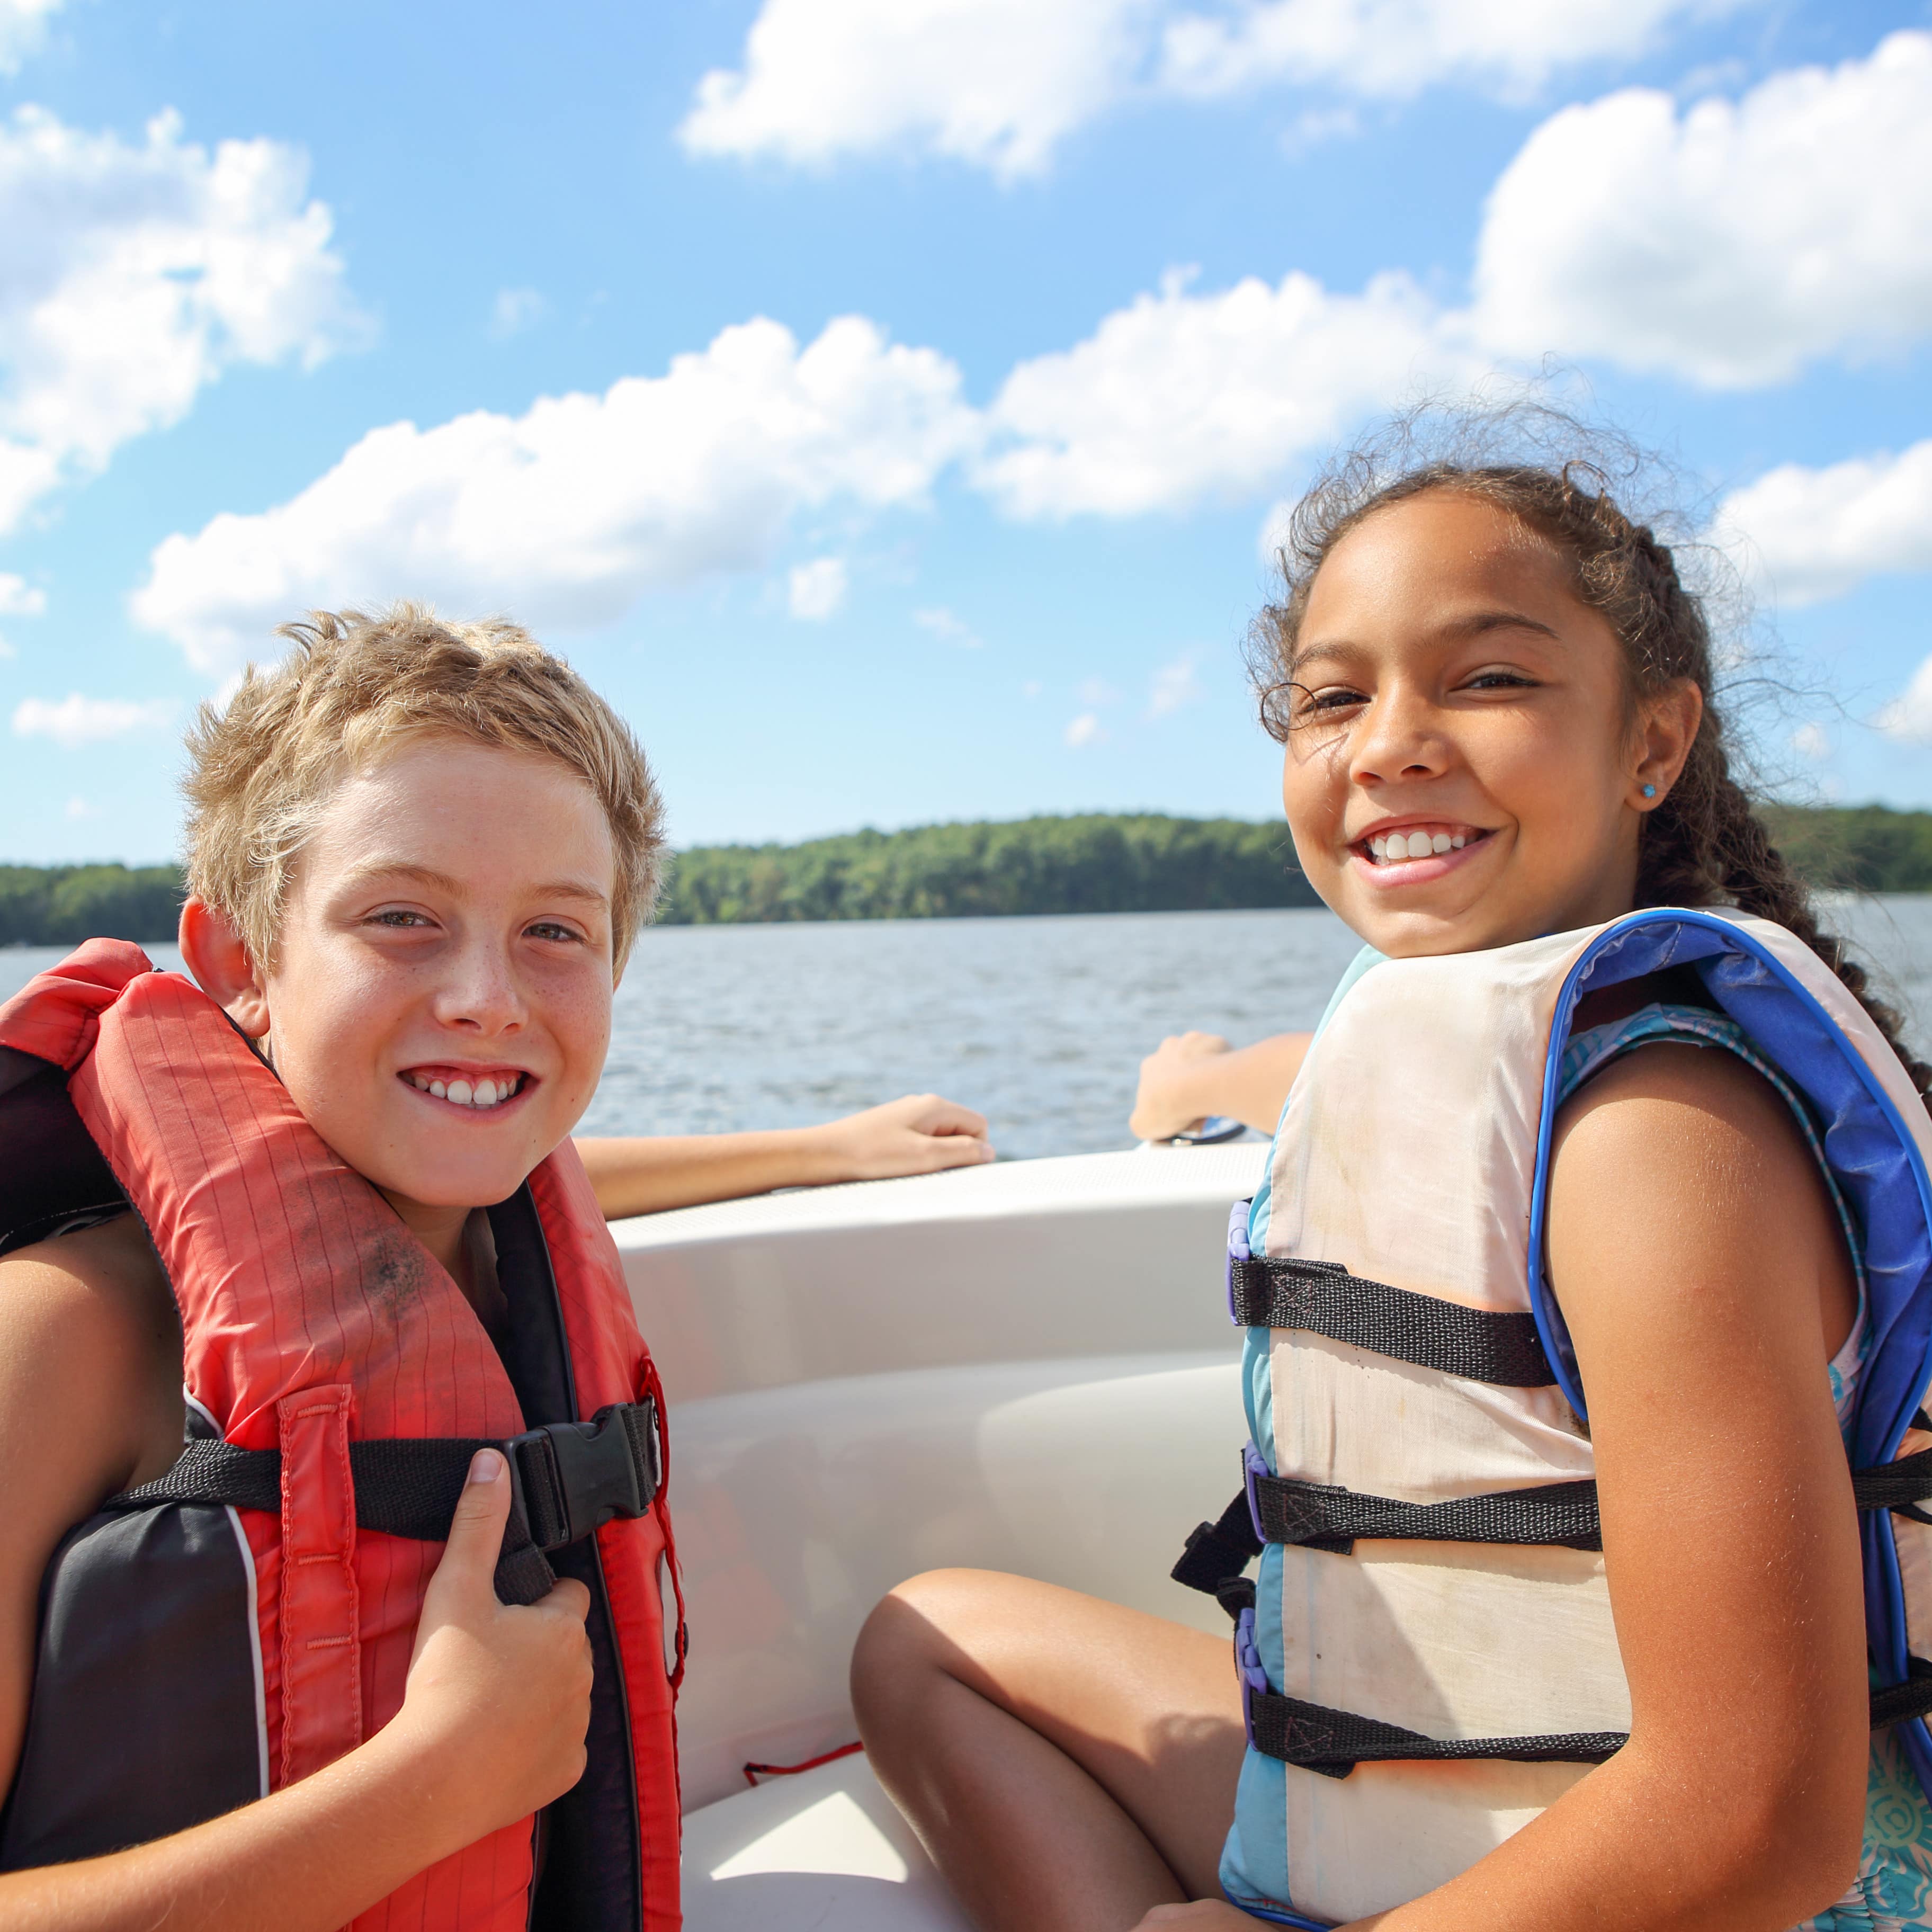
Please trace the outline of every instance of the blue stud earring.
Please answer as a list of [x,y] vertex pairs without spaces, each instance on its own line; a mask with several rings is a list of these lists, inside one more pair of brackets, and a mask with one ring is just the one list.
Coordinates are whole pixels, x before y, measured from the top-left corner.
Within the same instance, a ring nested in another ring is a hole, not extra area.
[[1641,788],[1642,795],[1646,800],[1654,798],[1657,793],[1657,787],[1653,784],[1646,783]]

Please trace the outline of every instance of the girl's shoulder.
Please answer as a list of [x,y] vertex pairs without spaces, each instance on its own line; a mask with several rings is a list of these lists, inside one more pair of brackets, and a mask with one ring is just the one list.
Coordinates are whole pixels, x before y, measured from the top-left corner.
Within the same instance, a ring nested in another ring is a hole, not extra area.
[[77,1228],[0,1256],[0,1417],[50,1412],[70,1418],[62,1432],[76,1444],[82,1463],[101,1465],[110,1480],[171,1460],[181,1443],[181,1342],[178,1317],[166,1277],[136,1216],[124,1213],[107,1221]]

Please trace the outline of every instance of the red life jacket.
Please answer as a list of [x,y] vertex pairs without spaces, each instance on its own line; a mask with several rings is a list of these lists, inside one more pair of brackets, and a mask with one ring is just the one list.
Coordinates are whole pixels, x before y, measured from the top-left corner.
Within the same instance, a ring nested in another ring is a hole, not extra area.
[[[532,1423],[581,1423],[607,1406],[663,1401],[654,1366],[635,1326],[620,1262],[580,1162],[567,1140],[492,1216],[514,1327],[556,1338],[549,1359],[517,1382],[461,1292],[370,1185],[320,1140],[275,1076],[213,1003],[181,976],[158,973],[133,945],[94,940],[0,1009],[0,1046],[61,1070],[74,1111],[148,1231],[178,1305],[191,1426],[244,1449],[280,1452],[280,1508],[229,1510],[245,1536],[254,1595],[251,1657],[266,1789],[280,1789],[356,1748],[399,1710],[424,1589],[441,1555],[440,1544],[358,1530],[350,1445],[372,1438],[517,1437]],[[499,1832],[425,1870],[355,1922],[358,1932],[523,1932],[526,1925],[676,1932],[680,1823],[673,1707],[683,1645],[681,1610],[668,1652],[662,1582],[676,1588],[675,1551],[662,1487],[644,1514],[608,1522],[556,1560],[590,1586],[596,1679],[586,1778],[544,1816]],[[560,1414],[526,1418],[524,1403],[547,1380]],[[34,1698],[59,1703],[44,1655]],[[25,1749],[10,1810],[20,1810],[33,1752]],[[527,1280],[513,1289],[505,1248],[518,1248]],[[50,1628],[44,1596],[42,1650],[68,1632]],[[129,1842],[108,1819],[101,1846]]]

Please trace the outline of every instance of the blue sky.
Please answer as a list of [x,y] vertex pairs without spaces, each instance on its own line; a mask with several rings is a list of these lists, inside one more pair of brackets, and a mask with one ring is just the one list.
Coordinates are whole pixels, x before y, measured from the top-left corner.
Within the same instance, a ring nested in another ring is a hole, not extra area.
[[1238,643],[1265,586],[1263,530],[1330,447],[1425,386],[1446,392],[1555,362],[1605,414],[1672,454],[1756,586],[1787,695],[1760,716],[1763,759],[1803,795],[1932,806],[1932,8],[1742,0],[693,0],[667,8],[217,4],[165,10],[99,0],[0,2],[0,858],[156,860],[174,850],[180,728],[304,608],[422,595],[458,614],[508,610],[572,657],[633,721],[662,772],[681,843],[1097,807],[1265,816],[1276,809],[1275,753],[1251,722]]

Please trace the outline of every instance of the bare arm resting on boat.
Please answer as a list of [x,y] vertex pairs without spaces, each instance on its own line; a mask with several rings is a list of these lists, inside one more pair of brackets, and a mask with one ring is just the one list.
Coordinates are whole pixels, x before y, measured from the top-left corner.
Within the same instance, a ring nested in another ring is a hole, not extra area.
[[[1852,1880],[1861,1843],[1868,1724],[1856,1520],[1825,1368],[1852,1321],[1856,1293],[1835,1216],[1810,1154],[1780,1097],[1740,1061],[1663,1045],[1635,1052],[1598,1076],[1562,1117],[1553,1183],[1550,1264],[1590,1397],[1606,1562],[1634,1712],[1630,1743],[1522,1830],[1450,1884],[1372,1922],[1382,1932],[1581,1932],[1609,1925],[1664,1932],[1779,1932],[1827,1906]],[[1256,1922],[1219,1900],[1214,1875],[1241,1755],[1241,1719],[1226,1642],[1027,1580],[956,1570],[912,1580],[874,1611],[854,1658],[855,1704],[875,1771],[916,1824],[982,1932],[1120,1932],[1137,1924],[1251,1930]]]
[[1313,1036],[1303,1032],[1272,1036],[1236,1050],[1221,1036],[1192,1031],[1165,1039],[1156,1052],[1143,1060],[1130,1130],[1143,1140],[1162,1140],[1185,1132],[1210,1114],[1231,1117],[1264,1134],[1272,1133]]
[[[0,1924],[20,1932],[334,1932],[428,1866],[550,1802],[581,1775],[591,1676],[583,1586],[568,1580],[528,1610],[499,1604],[492,1582],[510,1487],[498,1479],[470,1485],[424,1602],[402,1711],[372,1739],[308,1779],[187,1832],[111,1856],[0,1876]],[[110,1494],[162,1473],[181,1444],[180,1342],[166,1285],[133,1216],[0,1258],[0,1470],[9,1504],[0,1515],[0,1789],[10,1786],[23,1733],[33,1665],[39,1581],[59,1538]]]
[[891,1178],[977,1164],[994,1159],[982,1115],[934,1095],[914,1095],[836,1120],[803,1129],[704,1136],[578,1138],[576,1143],[607,1220],[761,1193],[776,1189]]

